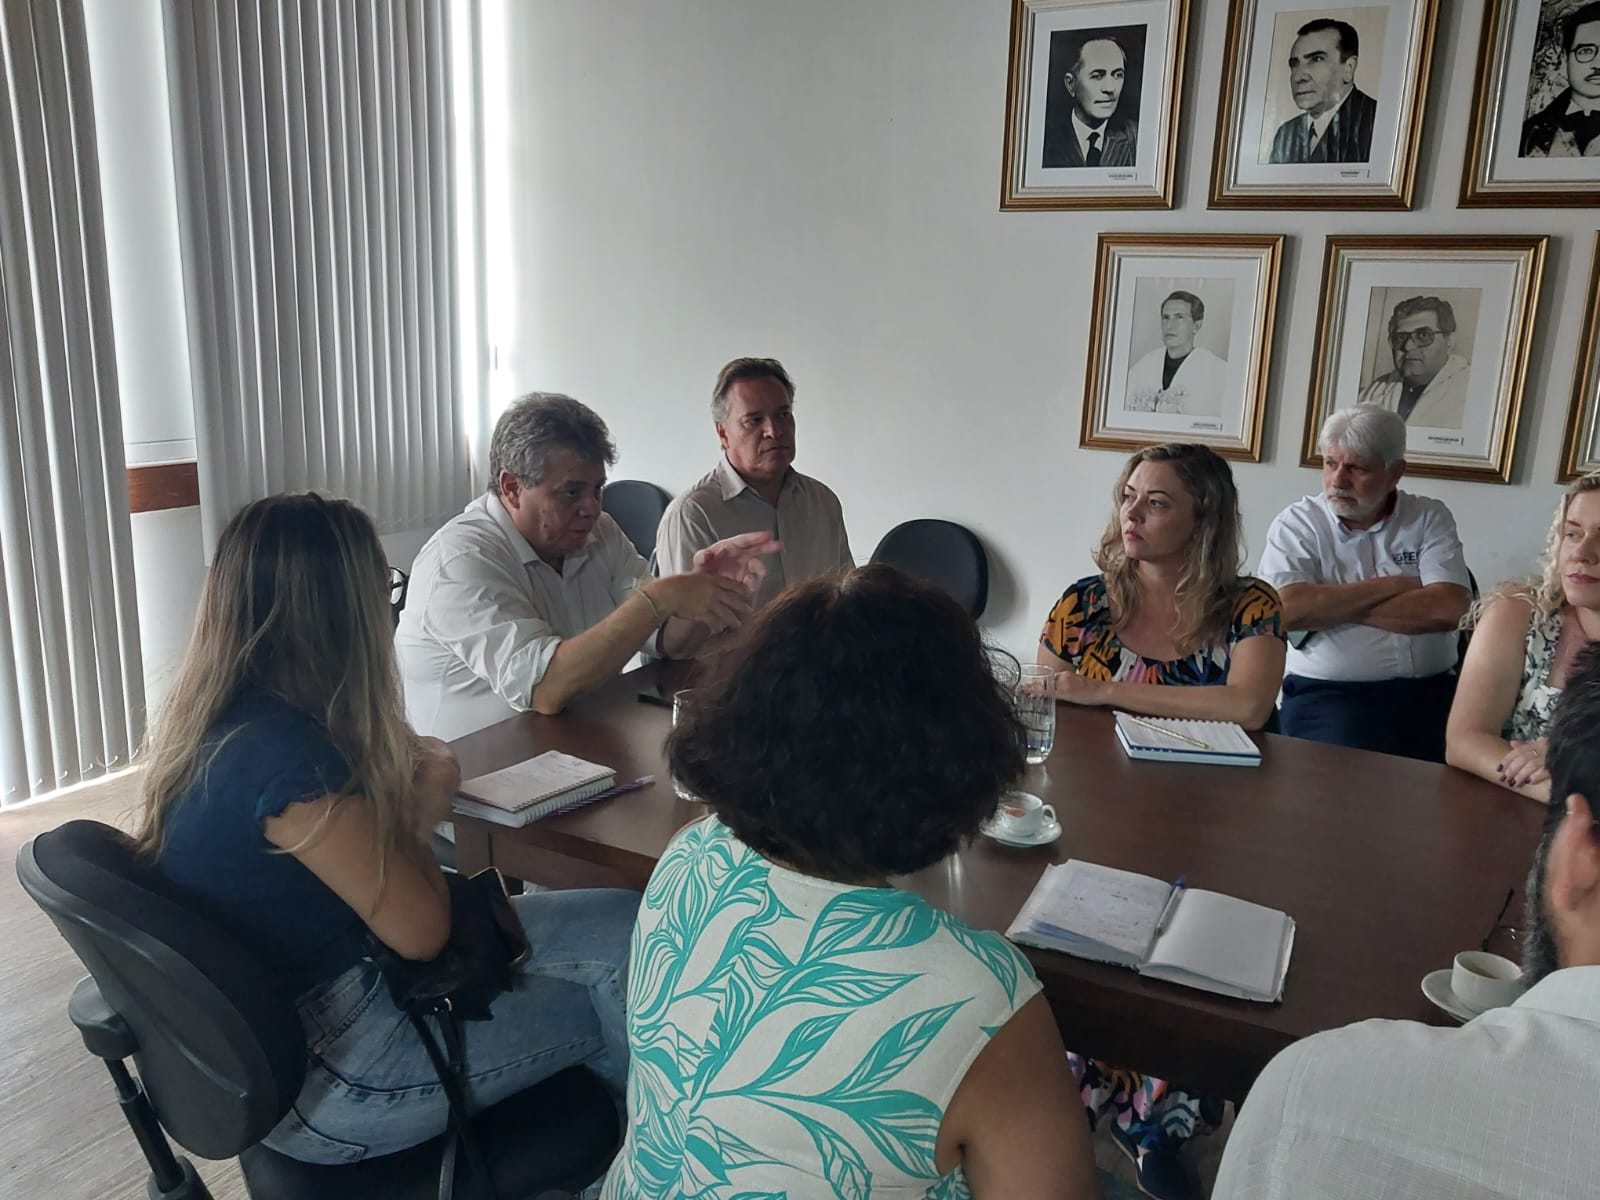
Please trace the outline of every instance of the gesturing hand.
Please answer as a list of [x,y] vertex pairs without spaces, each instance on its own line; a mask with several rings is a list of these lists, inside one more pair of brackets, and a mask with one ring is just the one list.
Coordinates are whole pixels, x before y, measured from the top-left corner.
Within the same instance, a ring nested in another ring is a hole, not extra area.
[[649,596],[662,606],[671,616],[700,623],[716,633],[741,624],[752,610],[751,592],[743,582],[715,573],[692,573],[653,580],[647,586]]
[[767,568],[760,558],[781,550],[781,542],[768,533],[758,531],[724,539],[697,552],[693,561],[693,574],[720,576],[739,584],[753,594],[767,575]]

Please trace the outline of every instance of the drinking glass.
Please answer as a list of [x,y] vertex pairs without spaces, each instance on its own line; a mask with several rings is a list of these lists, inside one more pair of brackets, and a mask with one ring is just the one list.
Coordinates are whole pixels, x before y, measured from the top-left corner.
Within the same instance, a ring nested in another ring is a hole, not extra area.
[[[674,727],[678,724],[681,717],[692,702],[694,689],[684,689],[674,692],[672,708],[672,723]],[[698,798],[677,780],[674,776],[671,780],[672,788],[676,795],[685,800],[698,802]]]
[[1026,664],[1020,667],[1019,678],[1015,688],[1015,705],[1017,714],[1026,731],[1026,761],[1030,764],[1044,763],[1053,748],[1056,712],[1056,672],[1048,667]]

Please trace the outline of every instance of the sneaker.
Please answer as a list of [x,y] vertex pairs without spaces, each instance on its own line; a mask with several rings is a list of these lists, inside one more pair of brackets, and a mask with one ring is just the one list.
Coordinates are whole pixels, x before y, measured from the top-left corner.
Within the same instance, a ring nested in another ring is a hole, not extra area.
[[1134,1135],[1113,1122],[1109,1130],[1112,1141],[1134,1164],[1140,1191],[1154,1200],[1202,1200],[1202,1194],[1197,1182],[1190,1176],[1179,1160],[1177,1145],[1164,1137],[1152,1148],[1142,1148]]

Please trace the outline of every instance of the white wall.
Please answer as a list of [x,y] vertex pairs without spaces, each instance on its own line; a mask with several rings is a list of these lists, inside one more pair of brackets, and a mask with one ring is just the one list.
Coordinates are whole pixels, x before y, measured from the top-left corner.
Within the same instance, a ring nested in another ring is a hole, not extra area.
[[1253,563],[1272,515],[1319,483],[1299,462],[1325,233],[1541,233],[1553,234],[1512,486],[1417,480],[1413,489],[1445,499],[1459,517],[1470,563],[1483,583],[1530,567],[1560,493],[1554,481],[1581,320],[1596,215],[1586,211],[1456,210],[1483,0],[1444,0],[1413,213],[1207,212],[1206,201],[1228,7],[1222,0],[1194,0],[1175,212],[998,213],[1010,5],[992,0],[613,0],[513,1],[486,53],[501,54],[510,111],[484,155],[503,175],[510,229],[489,230],[488,318],[499,348],[498,401],[534,387],[572,392],[602,412],[622,448],[617,477],[644,477],[679,491],[711,466],[717,449],[705,402],[717,366],[740,353],[777,355],[797,379],[801,469],[825,480],[841,495],[858,560],[897,521],[942,515],[973,527],[992,549],[996,579],[986,624],[1002,643],[1030,653],[1047,610],[1063,586],[1086,571],[1123,456],[1077,448],[1097,232],[1283,232],[1289,235],[1262,464],[1235,464]]

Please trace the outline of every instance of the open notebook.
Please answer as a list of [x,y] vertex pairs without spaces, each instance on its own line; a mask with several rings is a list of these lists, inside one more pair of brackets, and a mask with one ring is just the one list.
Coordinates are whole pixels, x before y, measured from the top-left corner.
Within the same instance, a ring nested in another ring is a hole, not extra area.
[[1115,720],[1117,737],[1130,758],[1155,761],[1212,763],[1221,765],[1260,766],[1261,752],[1241,726],[1234,723],[1138,716],[1118,711]]
[[531,758],[462,783],[452,806],[455,812],[510,826],[521,826],[590,798],[613,786],[616,776],[612,769],[557,751],[547,751]]
[[1175,886],[1147,876],[1076,860],[1047,868],[1006,935],[1015,942],[1136,969],[1143,975],[1225,995],[1257,1001],[1280,1001],[1296,929],[1293,920],[1282,912],[1213,892]]

